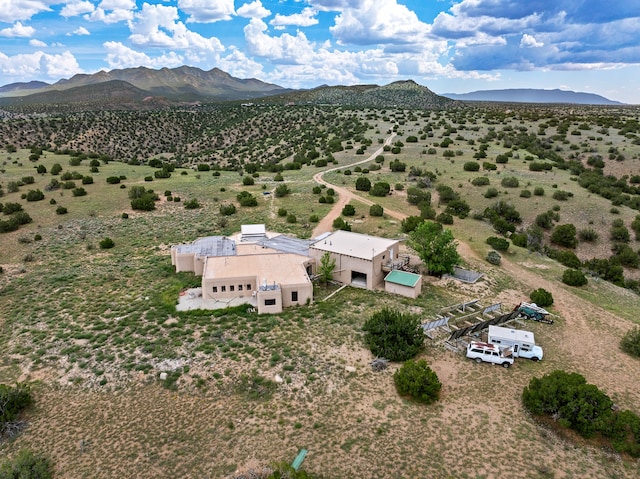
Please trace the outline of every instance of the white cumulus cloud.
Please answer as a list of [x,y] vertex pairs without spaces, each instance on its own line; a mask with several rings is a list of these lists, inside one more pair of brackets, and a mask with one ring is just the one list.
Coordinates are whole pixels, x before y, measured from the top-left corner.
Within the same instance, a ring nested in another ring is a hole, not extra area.
[[183,62],[183,58],[174,52],[170,52],[157,57],[151,57],[145,53],[133,50],[119,42],[112,42],[105,42],[103,46],[107,52],[106,61],[110,69],[132,68],[142,66],[151,68],[172,67],[182,66]]
[[32,39],[29,41],[29,45],[30,45],[37,48],[43,48],[47,47],[47,44],[44,42],[40,40],[36,39]]
[[51,1],[41,0],[0,0],[0,11],[2,14],[0,17],[0,21],[10,23],[20,20],[28,20],[38,13],[51,11],[50,4],[55,3]]
[[94,4],[88,1],[83,0],[83,1],[72,2],[65,5],[62,9],[60,13],[61,16],[66,18],[73,17],[94,12],[95,8]]
[[66,34],[68,36],[76,35],[77,36],[83,36],[90,35],[90,33],[86,28],[81,26],[77,28],[71,32]]
[[237,15],[241,17],[248,18],[263,18],[271,15],[271,11],[265,8],[262,4],[260,0],[257,0],[250,3],[244,3],[241,7],[237,9]]
[[235,13],[234,4],[234,0],[178,0],[178,8],[189,15],[187,22],[202,23],[210,23],[223,20],[230,20]]
[[533,35],[525,34],[524,34],[521,39],[520,44],[521,47],[528,48],[539,48],[544,46],[544,42],[540,42],[536,40],[536,39]]
[[9,37],[31,37],[36,31],[33,27],[24,25],[20,22],[17,22],[11,27],[0,30],[0,36]]
[[4,75],[22,78],[36,78],[49,77],[54,79],[83,72],[76,59],[69,51],[56,55],[47,54],[41,51],[37,51],[29,54],[20,54],[13,56],[8,56],[0,52],[0,72]]
[[306,27],[318,24],[319,22],[316,17],[317,11],[312,8],[305,8],[298,14],[286,15],[276,14],[273,20],[269,23],[274,26],[290,26],[292,25]]

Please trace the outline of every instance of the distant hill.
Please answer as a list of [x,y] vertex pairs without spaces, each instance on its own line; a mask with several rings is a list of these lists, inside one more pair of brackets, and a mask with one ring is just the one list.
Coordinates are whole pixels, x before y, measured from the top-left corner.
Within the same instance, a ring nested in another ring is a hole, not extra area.
[[448,98],[463,101],[476,101],[499,102],[522,103],[544,103],[567,104],[600,105],[622,105],[622,103],[611,100],[596,94],[570,91],[556,89],[552,90],[536,89],[505,89],[501,90],[490,90],[476,91],[464,94],[444,93],[442,95]]
[[21,82],[9,84],[0,87],[0,94],[19,94],[24,91],[22,94],[28,94],[37,89],[41,89],[50,86],[48,83],[39,81],[32,81],[28,82]]
[[324,85],[310,90],[302,90],[283,95],[278,95],[265,100],[266,101],[280,100],[298,103],[344,105],[356,107],[386,107],[419,108],[430,109],[455,107],[461,105],[457,101],[438,95],[426,87],[418,84],[412,80],[394,82],[384,86],[372,85],[340,86],[328,86]]
[[[142,67],[98,72],[94,74],[78,74],[50,85],[42,82],[32,82],[28,84],[13,84],[0,87],[0,97],[22,97],[18,104],[73,102],[83,101],[82,96],[88,95],[95,101],[113,98],[116,90],[130,90],[123,96],[137,99],[149,97],[159,97],[174,101],[192,101],[205,100],[224,101],[253,99],[269,95],[291,91],[276,85],[263,82],[256,79],[242,79],[236,78],[217,68],[207,71],[192,67],[183,66],[174,69],[164,68],[157,70]],[[83,87],[89,87],[95,91],[91,94],[86,90],[77,90]],[[3,101],[3,104],[14,104],[13,101]],[[125,83],[130,85],[131,89],[123,87]],[[70,90],[76,94],[66,95]],[[80,98],[74,96],[80,92]]]

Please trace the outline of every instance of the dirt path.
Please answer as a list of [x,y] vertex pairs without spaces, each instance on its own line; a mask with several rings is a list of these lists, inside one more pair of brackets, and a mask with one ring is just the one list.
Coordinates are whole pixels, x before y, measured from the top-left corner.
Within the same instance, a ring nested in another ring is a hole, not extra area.
[[[329,213],[323,218],[319,222],[312,232],[312,237],[314,238],[325,232],[333,231],[333,221],[340,216],[343,208],[352,200],[358,201],[368,206],[372,206],[374,202],[358,195],[345,188],[333,185],[322,178],[325,173],[331,172],[365,163],[373,160],[384,151],[384,146],[390,145],[396,134],[392,133],[385,141],[383,145],[365,159],[352,164],[332,168],[318,173],[313,176],[313,180],[317,183],[325,185],[334,189],[338,195],[338,199],[334,204]],[[387,211],[385,208],[385,214],[401,220],[408,215],[393,211]]]

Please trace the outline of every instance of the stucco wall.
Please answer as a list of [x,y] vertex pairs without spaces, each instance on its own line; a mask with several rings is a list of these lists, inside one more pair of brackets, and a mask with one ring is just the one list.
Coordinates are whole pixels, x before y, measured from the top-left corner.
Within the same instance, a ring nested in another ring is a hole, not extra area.
[[385,282],[385,291],[395,294],[401,295],[406,297],[415,298],[421,294],[422,280],[421,276],[414,287],[405,286],[398,284],[390,282]]

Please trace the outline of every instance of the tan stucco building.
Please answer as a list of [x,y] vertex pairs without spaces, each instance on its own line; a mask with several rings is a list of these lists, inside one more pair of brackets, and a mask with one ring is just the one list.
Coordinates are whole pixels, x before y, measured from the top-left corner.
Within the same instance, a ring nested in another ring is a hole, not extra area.
[[383,286],[385,274],[384,266],[398,258],[400,241],[340,230],[323,236],[309,247],[309,255],[319,264],[322,256],[327,252],[336,261],[336,265],[333,276],[334,280],[343,283],[373,289]]

